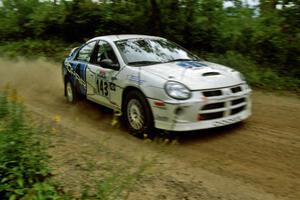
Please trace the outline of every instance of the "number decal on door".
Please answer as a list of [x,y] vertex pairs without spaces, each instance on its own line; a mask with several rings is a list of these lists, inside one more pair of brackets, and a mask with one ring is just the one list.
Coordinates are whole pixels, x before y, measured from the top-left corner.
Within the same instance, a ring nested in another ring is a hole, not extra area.
[[97,80],[97,84],[98,94],[102,96],[108,96],[109,94],[109,83],[105,81],[104,82],[101,78],[100,81],[98,78]]

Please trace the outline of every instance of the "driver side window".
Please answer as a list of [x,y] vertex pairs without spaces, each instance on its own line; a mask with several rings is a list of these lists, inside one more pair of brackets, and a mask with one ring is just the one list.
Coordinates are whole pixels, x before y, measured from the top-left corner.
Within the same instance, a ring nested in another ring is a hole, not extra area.
[[94,42],[91,42],[87,44],[83,47],[80,50],[78,54],[76,59],[81,61],[88,62],[90,61],[94,47],[95,47],[96,41],[92,41]]
[[97,46],[98,50],[96,56],[96,64],[98,64],[105,59],[110,59],[112,62],[112,64],[118,64],[118,61],[113,49],[112,48],[108,42],[104,41],[99,41],[98,45]]

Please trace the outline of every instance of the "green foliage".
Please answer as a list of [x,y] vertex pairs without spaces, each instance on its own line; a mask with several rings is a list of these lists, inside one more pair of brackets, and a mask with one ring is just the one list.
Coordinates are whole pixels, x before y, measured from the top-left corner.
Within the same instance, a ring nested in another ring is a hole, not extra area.
[[50,58],[57,61],[61,61],[65,56],[69,54],[70,50],[71,49],[75,46],[80,44],[73,43],[75,44],[70,45],[62,41],[56,40],[40,40],[24,39],[26,40],[11,42],[3,42],[1,46],[0,47],[0,56],[5,57],[11,57],[9,58],[20,57],[32,58],[43,57]]
[[8,100],[7,93],[0,93],[0,184],[0,199],[7,199],[11,200],[18,199],[29,199],[33,200],[52,199],[66,199],[65,196],[60,193],[58,189],[48,178],[51,175],[47,165],[48,156],[40,135],[39,130],[31,126],[26,122],[24,114],[24,108],[21,103],[18,102],[18,97],[16,91],[9,95],[10,100]]
[[251,7],[239,0],[226,0],[233,2],[234,6],[228,7],[223,6],[225,0],[129,0],[124,1],[118,0],[101,1],[83,0],[72,0],[50,1],[28,0],[24,1],[14,0],[3,0],[3,5],[0,9],[0,53],[12,56],[18,55],[25,56],[31,55],[53,57],[58,60],[64,57],[66,48],[70,49],[75,46],[74,42],[81,43],[92,37],[100,35],[132,33],[141,34],[160,35],[176,42],[189,49],[202,54],[213,54],[220,57],[230,51],[248,58],[261,71],[273,71],[281,77],[290,77],[296,80],[300,75],[300,0],[287,0],[283,1],[275,0],[270,1],[260,0],[260,4],[256,7]]
[[[62,189],[57,186],[51,179],[51,172],[47,165],[48,159],[46,140],[44,139],[48,132],[39,128],[39,129],[30,124],[30,120],[26,118],[21,100],[16,91],[7,89],[6,91],[0,93],[0,200],[13,200],[17,199],[32,200],[44,200],[48,199],[59,200],[67,200],[76,198],[64,193]],[[80,200],[97,199],[101,200],[126,199],[147,168],[152,163],[144,161],[137,167],[135,163],[129,162],[117,167],[112,163],[110,167],[110,174],[103,176],[101,180],[94,180],[94,183],[88,183],[94,187],[88,186],[82,192]]]
[[300,85],[300,81],[299,79],[282,75],[275,69],[267,68],[262,68],[260,67],[248,57],[242,55],[236,52],[229,51],[222,55],[210,54],[203,55],[203,57],[211,61],[225,65],[233,68],[239,71],[244,74],[247,80],[251,85],[256,87],[274,89],[295,91],[299,92]]
[[7,98],[5,94],[1,94],[0,92],[0,106],[1,104],[0,109],[0,119],[4,118],[8,113],[8,108],[7,104],[8,104]]

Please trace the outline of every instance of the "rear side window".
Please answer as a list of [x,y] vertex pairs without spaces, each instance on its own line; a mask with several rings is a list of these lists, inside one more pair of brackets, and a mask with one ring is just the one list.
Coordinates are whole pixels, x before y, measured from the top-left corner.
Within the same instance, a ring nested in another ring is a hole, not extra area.
[[91,42],[87,44],[83,47],[82,47],[78,53],[77,57],[76,59],[80,61],[89,62],[92,54],[93,52],[93,50],[97,42],[98,41],[94,41],[92,42]]

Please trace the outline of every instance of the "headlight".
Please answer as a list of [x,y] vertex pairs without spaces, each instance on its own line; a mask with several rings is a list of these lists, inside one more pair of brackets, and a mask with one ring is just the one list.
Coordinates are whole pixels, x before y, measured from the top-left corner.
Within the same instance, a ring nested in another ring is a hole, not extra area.
[[166,93],[171,97],[175,99],[183,100],[187,99],[191,97],[191,93],[189,89],[187,87],[180,83],[178,82],[170,81],[166,83],[165,88]]

